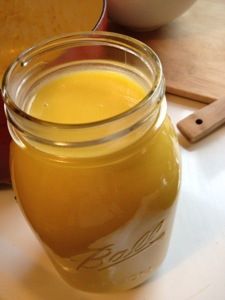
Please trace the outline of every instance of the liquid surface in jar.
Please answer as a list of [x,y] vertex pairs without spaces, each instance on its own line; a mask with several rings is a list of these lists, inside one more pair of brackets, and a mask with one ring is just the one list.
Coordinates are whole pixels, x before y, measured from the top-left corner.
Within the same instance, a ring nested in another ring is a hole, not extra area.
[[39,88],[37,92],[33,97],[29,112],[32,115],[40,119],[53,122],[62,123],[87,123],[102,120],[119,114],[127,110],[136,105],[139,101],[143,99],[146,94],[145,88],[139,84],[131,77],[123,73],[109,70],[86,70],[84,71],[76,71],[63,74],[53,79],[48,80],[44,85]]

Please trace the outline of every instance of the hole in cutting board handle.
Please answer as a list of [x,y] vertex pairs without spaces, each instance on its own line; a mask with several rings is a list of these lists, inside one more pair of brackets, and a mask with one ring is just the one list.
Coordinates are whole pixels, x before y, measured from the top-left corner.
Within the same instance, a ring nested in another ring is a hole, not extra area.
[[198,125],[202,124],[203,122],[203,120],[201,119],[196,119],[195,123]]

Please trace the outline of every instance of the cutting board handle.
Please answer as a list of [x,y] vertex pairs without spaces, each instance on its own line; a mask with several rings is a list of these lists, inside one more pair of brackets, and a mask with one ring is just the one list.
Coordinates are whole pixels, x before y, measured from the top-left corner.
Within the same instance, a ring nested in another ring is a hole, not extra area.
[[181,133],[192,143],[196,142],[210,134],[213,131],[225,123],[225,96],[219,99],[199,110],[190,115],[179,122],[178,122],[177,126]]

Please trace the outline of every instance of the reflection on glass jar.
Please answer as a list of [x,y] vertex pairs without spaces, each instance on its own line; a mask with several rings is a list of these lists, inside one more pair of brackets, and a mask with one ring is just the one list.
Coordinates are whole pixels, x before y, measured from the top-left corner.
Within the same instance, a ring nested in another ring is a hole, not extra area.
[[11,146],[11,174],[14,188],[20,205],[29,223],[43,244],[53,263],[63,278],[73,286],[86,291],[101,292],[117,291],[131,288],[144,282],[163,260],[167,251],[176,204],[176,198],[179,187],[179,156],[176,136],[170,120],[166,113],[166,102],[164,92],[164,83],[161,65],[158,58],[150,48],[140,42],[128,37],[111,33],[98,32],[71,35],[48,41],[35,47],[20,55],[16,62],[11,65],[4,77],[3,91],[9,128],[13,139]]

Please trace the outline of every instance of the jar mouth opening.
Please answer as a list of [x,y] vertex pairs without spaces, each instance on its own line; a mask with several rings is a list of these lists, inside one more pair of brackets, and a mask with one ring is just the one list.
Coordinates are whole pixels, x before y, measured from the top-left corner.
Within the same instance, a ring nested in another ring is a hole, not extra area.
[[[151,103],[155,96],[155,95],[160,93],[161,85],[164,78],[163,77],[162,65],[156,53],[144,43],[129,36],[111,32],[97,31],[79,32],[68,34],[59,35],[43,41],[24,51],[17,57],[7,69],[3,76],[2,85],[3,100],[7,108],[11,110],[21,117],[27,120],[43,126],[66,129],[73,129],[90,128],[112,123],[112,122],[120,120],[134,113],[143,107],[147,103]],[[146,95],[136,104],[127,110],[109,117],[95,121],[80,123],[62,123],[44,120],[31,115],[19,107],[12,99],[13,99],[8,90],[8,86],[10,83],[10,76],[17,65],[22,65],[27,63],[36,55],[41,52],[48,51],[57,47],[59,47],[66,43],[76,46],[76,41],[85,41],[102,43],[106,38],[113,44],[117,39],[117,45],[119,48],[119,44],[123,44],[124,48],[126,47],[125,43],[130,43],[135,54],[138,55],[148,63],[149,59],[153,60],[156,71],[156,76],[152,84],[153,88],[146,92]]]

